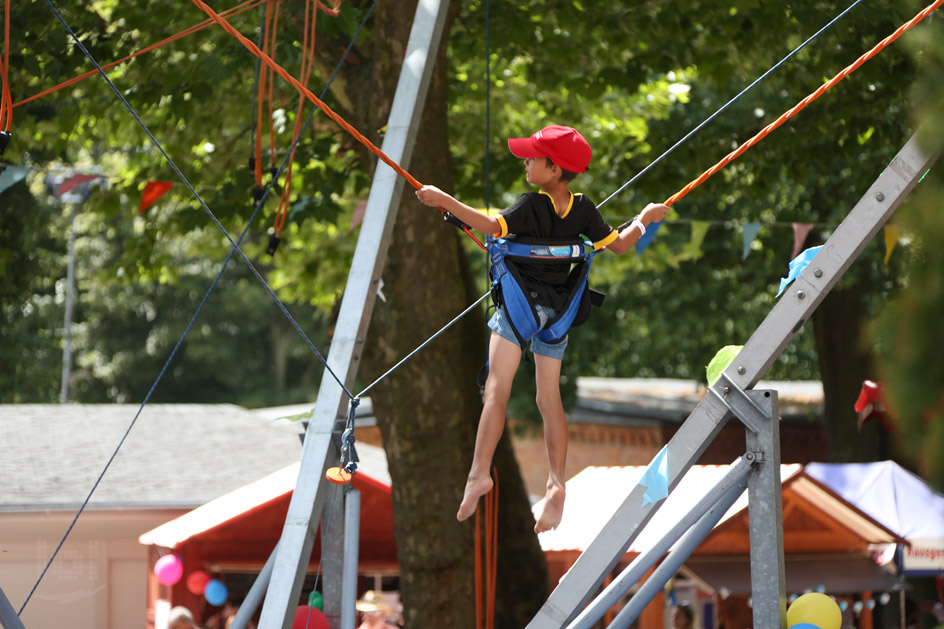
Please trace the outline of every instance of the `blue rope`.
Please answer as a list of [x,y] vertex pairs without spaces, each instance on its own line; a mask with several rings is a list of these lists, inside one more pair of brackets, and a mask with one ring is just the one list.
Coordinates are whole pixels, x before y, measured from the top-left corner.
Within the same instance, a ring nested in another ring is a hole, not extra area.
[[[22,613],[50,567],[113,461],[165,373],[184,340],[189,333],[211,294],[217,285],[233,256],[239,249],[238,245],[243,240],[259,210],[264,206],[267,196],[287,163],[291,150],[283,159],[277,174],[266,187],[244,229],[225,259],[220,270],[201,301],[182,335],[175,345],[145,397],[137,412],[119,442],[69,526],[21,607],[17,615]],[[376,5],[378,0],[374,0],[349,44],[330,79],[329,78],[319,98],[323,98],[340,69]],[[47,0],[47,4],[59,20],[114,90],[113,85],[101,68],[90,55],[51,3]],[[305,122],[298,137],[292,146],[292,150],[297,145],[312,119],[315,109],[313,108]],[[206,206],[188,182],[184,179],[190,189],[207,210]],[[143,125],[132,109],[132,115]],[[171,164],[177,172],[183,178],[172,161]],[[156,141],[145,127],[152,140]],[[165,156],[170,161],[165,152],[161,149]],[[316,354],[321,358],[316,349]]]
[[597,207],[601,207],[628,187],[701,129],[764,79],[837,22],[864,0],[857,0],[846,9],[767,71],[686,135],[623,185],[600,203]]

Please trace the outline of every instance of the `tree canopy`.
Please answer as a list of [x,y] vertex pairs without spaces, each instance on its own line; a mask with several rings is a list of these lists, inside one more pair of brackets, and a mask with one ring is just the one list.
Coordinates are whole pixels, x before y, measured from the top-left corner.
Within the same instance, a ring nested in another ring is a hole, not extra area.
[[[846,7],[837,2],[785,3],[654,0],[594,4],[572,0],[455,3],[414,158],[418,176],[476,207],[503,207],[524,191],[523,170],[503,142],[553,123],[580,128],[595,149],[591,170],[572,186],[600,203]],[[7,162],[32,169],[30,177],[0,193],[2,327],[0,400],[47,403],[58,399],[68,236],[75,217],[77,284],[71,400],[142,401],[228,255],[230,245],[100,76],[15,107]],[[598,259],[592,284],[608,294],[605,307],[573,333],[564,370],[565,388],[573,395],[577,375],[704,379],[704,366],[720,346],[743,343],[771,307],[794,246],[792,224],[813,224],[806,247],[823,241],[911,134],[915,111],[929,112],[929,146],[941,146],[941,20],[930,20],[887,49],[681,201],[644,254]],[[212,26],[108,70],[112,79],[233,238],[247,230],[241,246],[319,349],[328,346],[375,160],[364,148],[317,111],[298,145],[282,240],[273,256],[267,253],[284,176],[261,212],[253,215],[253,174],[248,167],[260,121],[266,170],[286,156],[295,126],[299,95],[278,80],[257,120],[256,60],[223,30]],[[886,375],[907,436],[941,415],[941,369],[933,340],[940,332],[941,232],[931,213],[943,186],[937,172],[902,209],[907,237],[888,261],[882,242],[872,244],[769,373],[770,378],[823,380],[827,398],[826,425],[833,459],[878,457],[890,446],[876,424],[857,434],[852,404],[863,379]],[[455,536],[450,519],[407,518],[409,508],[460,491],[477,414],[474,373],[485,357],[482,313],[376,393],[386,404],[377,406],[394,477],[398,482],[398,541],[415,540],[418,526],[431,536],[430,551],[471,542],[467,529]],[[311,400],[321,367],[237,258],[228,266],[158,388],[154,400],[270,405]],[[645,203],[667,198],[917,13],[921,2],[882,0],[858,7],[601,209],[614,226],[634,216]],[[403,247],[391,256],[361,378],[371,380],[486,289],[485,262],[478,250],[405,194],[394,240]],[[329,89],[325,101],[379,145],[415,3],[379,3]],[[98,62],[120,58],[205,19],[196,7],[144,1],[75,1],[61,13]],[[8,78],[15,103],[91,68],[89,62],[43,3],[16,6]],[[338,17],[319,16],[312,90],[321,93],[371,2],[342,2]],[[284,2],[273,57],[300,76],[306,3]],[[108,180],[80,205],[63,204],[43,187],[47,173],[94,171]],[[455,405],[430,403],[424,410],[450,429],[431,442],[430,417],[411,423],[416,401],[463,384]],[[137,212],[141,192],[148,181],[176,181],[170,192],[144,213]],[[232,17],[232,23],[250,38],[260,35],[267,4]],[[502,500],[515,519],[528,519],[526,499],[520,486]],[[524,369],[513,413],[535,414]],[[427,574],[469,561],[444,551],[437,565],[408,565]],[[434,453],[442,475],[412,476],[409,468]],[[523,525],[512,529],[508,546],[535,552]],[[504,609],[510,624],[527,615],[528,607],[508,599]],[[406,601],[417,609],[424,594],[419,580]],[[918,447],[927,453],[941,440],[937,435]],[[409,320],[417,311],[428,316],[421,327]]]

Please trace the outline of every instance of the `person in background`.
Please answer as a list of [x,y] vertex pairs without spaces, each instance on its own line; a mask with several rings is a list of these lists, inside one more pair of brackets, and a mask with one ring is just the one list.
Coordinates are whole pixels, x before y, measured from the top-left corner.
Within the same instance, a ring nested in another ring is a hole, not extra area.
[[357,601],[355,607],[362,614],[361,619],[361,623],[357,629],[387,629],[400,627],[399,625],[390,623],[386,618],[393,612],[385,600],[382,593],[372,590],[366,591],[361,599]]
[[182,606],[175,606],[170,611],[168,619],[168,629],[197,629],[194,617],[190,610]]
[[694,629],[694,611],[689,603],[685,602],[681,602],[674,608],[671,616],[672,624],[672,629]]

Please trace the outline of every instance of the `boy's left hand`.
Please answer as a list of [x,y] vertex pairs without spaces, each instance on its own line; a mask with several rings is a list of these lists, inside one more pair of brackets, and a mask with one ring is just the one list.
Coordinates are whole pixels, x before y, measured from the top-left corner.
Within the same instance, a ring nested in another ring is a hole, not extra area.
[[640,219],[649,224],[654,223],[661,222],[670,210],[669,206],[659,203],[650,203],[645,207],[640,216]]

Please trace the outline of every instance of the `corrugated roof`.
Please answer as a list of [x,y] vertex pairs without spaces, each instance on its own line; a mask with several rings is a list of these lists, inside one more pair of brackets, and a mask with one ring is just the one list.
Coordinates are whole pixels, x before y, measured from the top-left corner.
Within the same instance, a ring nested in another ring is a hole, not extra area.
[[[662,423],[682,423],[707,392],[705,385],[699,381],[667,378],[623,378],[579,377],[577,381],[577,402],[570,415],[571,420],[580,422],[631,425]],[[769,389],[778,391],[779,411],[784,420],[821,415],[824,400],[822,383],[818,381],[760,381],[754,388],[758,390]]]

